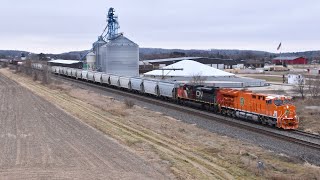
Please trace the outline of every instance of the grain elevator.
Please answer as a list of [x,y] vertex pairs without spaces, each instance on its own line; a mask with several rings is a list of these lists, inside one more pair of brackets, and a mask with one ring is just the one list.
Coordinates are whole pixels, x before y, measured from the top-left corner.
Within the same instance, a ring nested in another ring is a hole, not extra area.
[[[108,12],[107,19],[108,24],[107,25],[101,36],[99,36],[97,41],[93,45],[92,51],[95,56],[95,64],[93,67],[96,69],[90,69],[93,70],[113,74],[127,76],[139,76],[139,64],[138,66],[139,58],[139,46],[135,43],[123,35],[123,33],[118,33],[118,29],[120,28],[118,21],[118,17],[114,15],[114,9],[110,8]],[[92,55],[90,52],[90,59]]]

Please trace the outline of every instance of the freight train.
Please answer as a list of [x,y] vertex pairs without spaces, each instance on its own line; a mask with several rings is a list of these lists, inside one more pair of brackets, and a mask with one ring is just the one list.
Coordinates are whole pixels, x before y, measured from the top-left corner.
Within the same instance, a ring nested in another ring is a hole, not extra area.
[[[201,85],[183,84],[174,82],[136,77],[131,77],[121,76],[99,72],[56,66],[51,67],[52,74],[53,73],[66,76],[82,80],[114,87],[133,92],[152,96],[182,104],[190,102],[199,104],[203,108],[216,113],[235,118],[243,119],[256,122],[283,129],[297,129],[299,124],[299,120],[296,114],[296,108],[291,102],[291,98],[284,96],[273,96],[264,94],[254,93],[252,91],[223,88],[211,87]],[[36,68],[41,69],[41,67],[33,67]]]

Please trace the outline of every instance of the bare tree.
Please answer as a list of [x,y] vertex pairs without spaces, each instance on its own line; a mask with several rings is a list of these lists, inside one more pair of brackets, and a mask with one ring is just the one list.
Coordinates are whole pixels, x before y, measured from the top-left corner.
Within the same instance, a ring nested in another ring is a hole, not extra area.
[[32,67],[31,69],[32,61],[30,60],[26,60],[24,65],[22,66],[24,66],[23,70],[24,68],[24,73],[29,76],[32,76]]
[[303,99],[304,99],[305,93],[305,83],[304,78],[299,78],[298,81],[297,87],[296,91],[300,94]]
[[33,76],[32,74],[33,78],[33,81],[37,81],[38,79],[38,73],[37,72],[33,72]]
[[50,69],[49,71],[50,67],[48,65],[42,64],[42,84],[50,84],[51,80],[50,75]]
[[193,75],[191,80],[190,83],[192,84],[199,85],[203,85],[207,79],[207,78],[201,75],[201,73],[199,73],[194,75]]
[[308,93],[309,93],[311,97],[318,97],[320,93],[320,77],[319,75],[314,78],[316,79],[311,79],[311,78],[307,81]]

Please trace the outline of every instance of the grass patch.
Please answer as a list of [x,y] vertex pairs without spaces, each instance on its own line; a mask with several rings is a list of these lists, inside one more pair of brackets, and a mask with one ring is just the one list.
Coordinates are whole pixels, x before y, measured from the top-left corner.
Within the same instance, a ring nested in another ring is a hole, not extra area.
[[282,83],[283,82],[283,78],[282,77],[274,76],[263,76],[259,75],[261,76],[248,76],[252,78],[265,80],[269,82],[278,82]]

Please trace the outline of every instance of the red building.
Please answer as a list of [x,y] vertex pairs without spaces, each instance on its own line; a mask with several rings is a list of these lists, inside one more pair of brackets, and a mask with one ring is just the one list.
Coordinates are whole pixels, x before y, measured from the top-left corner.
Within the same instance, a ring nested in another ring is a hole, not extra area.
[[303,57],[277,57],[273,59],[272,58],[272,63],[275,64],[290,64],[288,65],[293,64],[307,64],[307,59]]

